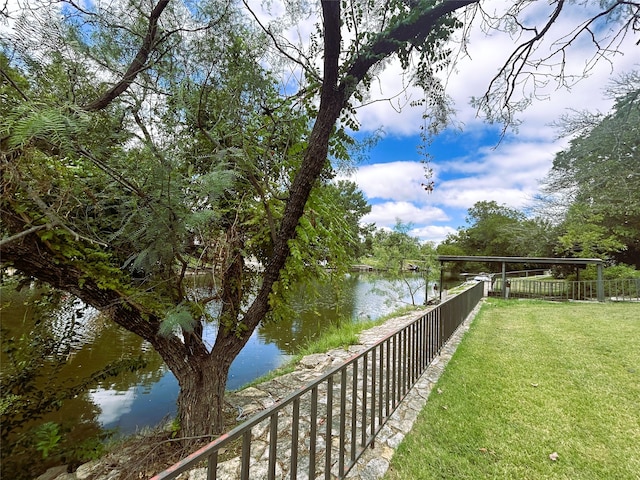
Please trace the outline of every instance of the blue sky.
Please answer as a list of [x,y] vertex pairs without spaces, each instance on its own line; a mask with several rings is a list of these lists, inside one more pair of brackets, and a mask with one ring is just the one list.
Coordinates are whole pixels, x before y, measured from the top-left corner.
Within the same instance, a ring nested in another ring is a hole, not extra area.
[[[411,233],[424,241],[439,242],[465,224],[466,211],[478,201],[490,200],[524,211],[530,207],[543,179],[551,167],[555,154],[568,146],[568,138],[558,138],[558,128],[552,125],[563,115],[576,111],[608,112],[614,101],[606,97],[605,89],[619,74],[640,68],[640,46],[635,45],[638,36],[626,38],[613,62],[602,61],[594,65],[588,63],[594,54],[593,45],[585,39],[575,42],[566,59],[565,73],[581,76],[587,64],[588,76],[572,85],[559,86],[553,81],[540,87],[529,107],[517,116],[521,122],[516,131],[510,129],[500,142],[500,125],[489,125],[470,104],[470,98],[483,95],[491,79],[514,48],[515,40],[504,34],[486,34],[476,27],[471,32],[467,56],[460,57],[455,68],[447,73],[446,86],[455,108],[454,125],[438,136],[429,148],[434,172],[435,190],[429,195],[422,188],[423,172],[417,147],[420,143],[421,109],[407,106],[409,102],[420,98],[420,92],[405,85],[401,70],[395,61],[390,62],[374,83],[372,98],[394,98],[371,103],[357,110],[362,135],[381,129],[384,133],[383,138],[349,178],[357,183],[372,206],[372,212],[363,220],[383,228],[392,228],[398,218],[415,226]],[[556,31],[568,32],[578,20],[589,12],[579,5],[558,20]],[[545,18],[551,11],[547,1],[534,3],[533,13]],[[483,5],[497,8],[509,2],[494,0]],[[523,84],[521,98],[533,93],[529,85]],[[541,54],[549,53],[550,45],[540,47]],[[547,71],[553,75],[557,71],[552,68]]]

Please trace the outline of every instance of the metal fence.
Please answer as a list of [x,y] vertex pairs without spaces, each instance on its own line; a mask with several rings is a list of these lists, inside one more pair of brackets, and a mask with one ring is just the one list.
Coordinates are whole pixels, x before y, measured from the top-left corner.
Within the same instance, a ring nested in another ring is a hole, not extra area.
[[261,412],[156,476],[151,480],[172,479],[182,473],[197,467],[206,468],[207,479],[224,479],[287,478],[291,480],[323,478],[327,479],[344,478],[368,446],[373,447],[377,434],[450,337],[483,297],[483,285],[479,283],[447,300],[405,327],[379,341],[374,345],[324,374],[313,382]]
[[[596,280],[580,281],[563,281],[559,280],[547,281],[526,280],[510,278],[509,296],[519,298],[535,298],[551,300],[598,300],[598,286]],[[619,279],[603,281],[604,296],[605,300],[614,301],[640,301],[640,278],[633,279]],[[495,290],[502,292],[501,280],[497,279],[493,286]]]

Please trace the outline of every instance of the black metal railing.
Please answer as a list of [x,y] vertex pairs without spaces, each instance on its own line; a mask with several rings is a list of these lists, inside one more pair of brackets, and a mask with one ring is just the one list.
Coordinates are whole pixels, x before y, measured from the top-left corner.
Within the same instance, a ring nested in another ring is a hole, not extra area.
[[481,300],[484,286],[479,283],[442,303],[413,322],[327,372],[313,382],[256,415],[153,478],[153,480],[173,479],[183,472],[199,467],[206,468],[208,479],[286,478],[293,480],[300,478],[344,478],[367,447],[373,446],[377,434],[450,337]]
[[[529,280],[509,278],[509,296],[520,298],[534,298],[552,300],[598,300],[598,284],[597,280],[577,281],[551,280],[546,281]],[[640,301],[640,278],[634,279],[626,279],[604,280],[603,285],[604,299],[611,301]],[[502,283],[499,278],[494,284],[494,289],[502,294]]]

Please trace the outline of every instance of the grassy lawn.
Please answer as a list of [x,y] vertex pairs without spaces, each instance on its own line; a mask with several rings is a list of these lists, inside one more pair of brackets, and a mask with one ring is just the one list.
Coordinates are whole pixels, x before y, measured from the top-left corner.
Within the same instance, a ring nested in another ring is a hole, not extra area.
[[640,480],[640,304],[551,303],[538,301],[507,301],[488,299],[448,365],[416,423],[396,452],[386,479],[616,479]]

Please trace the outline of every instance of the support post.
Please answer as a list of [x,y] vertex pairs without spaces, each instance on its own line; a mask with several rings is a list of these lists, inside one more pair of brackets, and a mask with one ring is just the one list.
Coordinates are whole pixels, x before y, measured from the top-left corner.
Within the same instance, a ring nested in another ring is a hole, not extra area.
[[599,302],[604,302],[605,300],[604,294],[603,271],[603,266],[602,262],[597,264],[597,297]]
[[502,262],[502,298],[507,298],[506,279],[506,262]]
[[440,262],[440,279],[439,298],[439,302],[443,301],[442,300],[443,283],[444,271],[444,262]]

